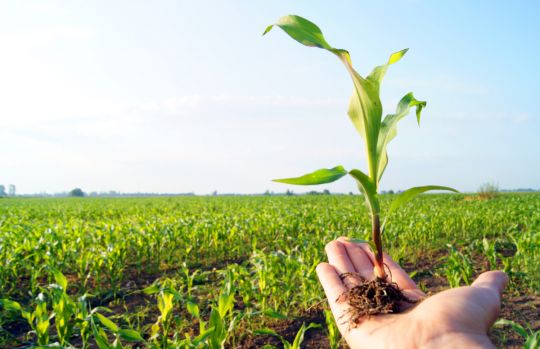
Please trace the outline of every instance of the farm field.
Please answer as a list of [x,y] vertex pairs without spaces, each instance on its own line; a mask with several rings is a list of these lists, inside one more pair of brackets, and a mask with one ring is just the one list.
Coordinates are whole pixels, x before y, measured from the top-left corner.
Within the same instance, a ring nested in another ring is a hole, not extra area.
[[[315,273],[316,264],[326,260],[324,249],[326,243],[340,236],[367,239],[370,223],[361,197],[356,195],[306,195],[300,196],[113,198],[19,199],[0,199],[0,348],[45,347],[57,342],[61,347],[88,348],[221,348],[284,347],[283,341],[303,340],[301,348],[331,348],[346,347],[339,339]],[[470,283],[478,273],[491,269],[504,269],[511,278],[504,296],[501,316],[536,331],[540,329],[540,194],[516,194],[502,194],[490,200],[481,200],[473,195],[422,195],[396,214],[385,232],[384,241],[391,256],[403,266],[426,293]],[[521,347],[525,340],[508,326],[493,328],[490,337],[500,347]],[[393,195],[382,195],[383,213]]]

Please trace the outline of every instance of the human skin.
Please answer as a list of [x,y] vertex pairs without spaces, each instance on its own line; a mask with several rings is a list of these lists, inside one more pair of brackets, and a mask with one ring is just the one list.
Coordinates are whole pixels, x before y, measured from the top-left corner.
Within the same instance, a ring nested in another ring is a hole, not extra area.
[[350,329],[346,313],[348,306],[345,302],[337,301],[338,297],[359,281],[349,277],[341,280],[340,273],[358,273],[362,278],[373,279],[373,263],[374,257],[368,245],[350,242],[345,238],[340,238],[327,244],[328,263],[322,263],[317,266],[317,274],[326,294],[333,314],[342,335],[352,349],[379,348],[495,348],[486,333],[496,320],[500,310],[501,294],[509,279],[503,271],[491,271],[483,273],[469,286],[450,289],[426,298],[426,294],[422,292],[401,267],[385,254],[384,258],[392,279],[409,299],[422,301],[398,314],[378,315],[363,319],[357,327]]

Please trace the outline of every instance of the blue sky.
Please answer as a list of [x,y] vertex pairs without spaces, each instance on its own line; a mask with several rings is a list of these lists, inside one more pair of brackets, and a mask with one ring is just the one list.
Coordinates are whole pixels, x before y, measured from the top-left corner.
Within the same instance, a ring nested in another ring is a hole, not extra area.
[[299,14],[317,23],[332,46],[349,49],[356,69],[365,75],[376,65],[384,63],[390,53],[409,46],[409,53],[389,70],[381,89],[385,114],[393,111],[398,100],[409,91],[428,103],[419,129],[412,114],[399,125],[397,138],[389,145],[389,165],[381,184],[383,190],[430,184],[450,185],[464,191],[473,191],[486,182],[494,182],[503,188],[540,187],[540,117],[536,108],[540,97],[540,22],[536,21],[540,6],[536,1],[507,2],[477,1],[294,1],[0,1],[0,184],[16,184],[20,193],[65,191],[77,186],[87,191],[207,192],[252,192],[323,189],[339,192],[356,190],[351,179],[320,187],[290,187],[269,181],[273,178],[287,177],[341,164],[348,168],[365,169],[364,145],[345,115],[352,85],[344,68],[335,57],[319,49],[302,47],[277,29],[262,38],[262,31],[282,15]]

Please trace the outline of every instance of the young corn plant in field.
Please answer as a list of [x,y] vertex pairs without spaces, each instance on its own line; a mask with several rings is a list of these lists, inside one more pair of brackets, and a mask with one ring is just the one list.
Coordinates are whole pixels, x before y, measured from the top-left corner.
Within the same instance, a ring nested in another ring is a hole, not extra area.
[[[262,329],[254,331],[255,334],[264,335],[270,335],[279,338],[283,345],[283,349],[300,349],[305,336],[305,333],[309,330],[315,328],[319,328],[322,326],[315,323],[311,323],[307,326],[303,323],[296,335],[292,343],[287,340],[272,329]],[[264,349],[273,349],[278,347],[268,344],[262,347]]]
[[341,338],[336,323],[333,318],[332,312],[328,309],[325,309],[324,312],[327,329],[326,331],[330,349],[338,349],[340,345],[339,343]]
[[7,299],[0,299],[0,304],[4,309],[17,312],[25,319],[30,327],[31,327],[37,338],[37,346],[48,346],[50,338],[49,333],[50,321],[53,316],[54,315],[47,310],[47,303],[43,293],[39,293],[35,300],[35,309],[32,311],[25,310],[18,302]]
[[180,301],[181,296],[172,280],[164,280],[160,286],[155,284],[149,287],[148,287],[143,291],[147,294],[157,294],[158,307],[160,314],[155,324],[151,328],[151,339],[156,343],[158,348],[168,348],[169,344],[169,336],[173,322],[173,311],[175,306]]
[[235,314],[234,307],[234,297],[236,290],[233,284],[233,278],[232,271],[228,271],[228,273],[217,300],[217,304],[212,306],[208,321],[205,321],[200,314],[199,306],[192,300],[188,300],[186,304],[187,310],[195,321],[196,319],[199,324],[199,334],[196,338],[191,338],[186,335],[186,339],[180,342],[182,348],[198,348],[204,344],[204,348],[215,349],[223,349],[227,340],[233,335],[236,326],[238,322],[244,314]]
[[463,283],[467,285],[471,284],[473,280],[473,262],[469,257],[458,250],[451,244],[447,244],[448,249],[449,247],[450,253],[446,259],[445,268],[444,272],[450,286],[453,288],[461,286]]
[[[387,218],[402,205],[420,194],[430,190],[442,190],[457,191],[448,187],[432,185],[411,188],[396,196],[382,222],[379,194],[379,184],[388,163],[387,146],[396,136],[398,122],[406,116],[412,109],[416,109],[416,117],[419,124],[422,110],[426,105],[426,101],[417,100],[412,93],[408,93],[400,100],[394,113],[388,114],[383,118],[383,112],[380,97],[380,85],[389,67],[400,60],[409,49],[406,49],[393,53],[385,64],[378,66],[365,78],[354,69],[348,50],[333,48],[326,40],[318,26],[304,18],[292,14],[279,19],[277,23],[267,27],[263,34],[267,34],[274,26],[279,27],[293,39],[306,46],[323,49],[333,54],[343,63],[353,82],[353,91],[349,104],[348,115],[357,131],[363,139],[367,158],[367,173],[357,169],[348,171],[342,165],[318,170],[300,177],[274,180],[278,182],[296,185],[316,185],[334,182],[348,174],[354,178],[365,199],[372,224],[372,239],[371,244],[374,255],[374,274],[376,278],[375,282],[383,283],[385,288],[393,288],[399,290],[391,283],[386,282],[387,277],[384,262],[382,239]],[[391,308],[385,307],[381,310],[365,312],[370,314],[397,311],[397,301],[393,300]]]
[[526,328],[515,322],[510,320],[504,319],[500,319],[495,322],[495,326],[509,326],[525,340],[523,347],[525,349],[540,349],[540,330],[535,331],[530,328]]

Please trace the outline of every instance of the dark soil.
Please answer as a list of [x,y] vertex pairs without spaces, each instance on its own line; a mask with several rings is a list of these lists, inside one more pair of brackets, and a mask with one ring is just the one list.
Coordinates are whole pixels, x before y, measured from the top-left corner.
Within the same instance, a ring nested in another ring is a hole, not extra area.
[[[167,268],[158,272],[144,271],[138,273],[132,268],[127,268],[124,281],[115,295],[96,295],[89,299],[93,306],[103,305],[112,308],[114,314],[120,314],[127,311],[132,312],[145,308],[149,303],[155,304],[155,298],[138,291],[152,284],[156,278],[176,273],[176,268]],[[323,327],[309,330],[306,334],[301,347],[309,349],[322,348],[330,348],[327,337],[323,305],[319,305],[302,312],[295,317],[272,322],[267,325],[291,343],[302,324],[317,323]],[[402,266],[408,272],[416,271],[412,279],[429,295],[436,293],[448,288],[447,280],[437,272],[444,264],[444,258],[447,254],[447,250],[439,250],[424,256],[414,263],[406,263]],[[500,317],[514,321],[526,327],[530,326],[532,330],[540,330],[540,295],[513,294],[504,293]],[[245,331],[228,346],[236,349],[259,348],[268,343],[282,349],[283,346],[278,338],[268,335],[256,335],[249,331]],[[488,335],[497,347],[512,348],[521,348],[525,340],[509,327],[493,327]],[[361,307],[370,302],[377,297],[381,298],[379,285],[373,285],[373,281],[358,285],[358,290],[349,292],[342,297],[351,304],[361,303]],[[13,322],[1,324],[3,331],[7,331],[13,339],[14,347],[26,343],[24,334],[30,330],[25,321],[15,318]],[[218,277],[211,272],[231,263],[245,263],[245,257],[223,261],[209,265],[190,265],[190,269],[199,269],[210,273],[204,276],[207,281]],[[489,262],[481,255],[472,255],[475,267],[475,277],[483,271],[489,270]],[[145,327],[153,323],[158,315],[154,307],[152,312],[146,315],[144,322]],[[377,302],[374,307],[381,307],[381,313],[396,311],[392,306],[382,306]],[[513,254],[512,246],[497,246],[508,256]],[[66,275],[73,288],[70,293],[76,290],[76,276]],[[241,309],[245,306],[237,296],[236,308]],[[360,314],[350,314],[351,319],[365,316]],[[367,301],[363,294],[372,292]],[[195,333],[199,325],[194,323],[193,326]],[[342,340],[342,348],[349,348]],[[73,344],[79,344],[78,339],[73,339]],[[409,301],[402,298],[397,303]],[[513,282],[520,282],[514,277]],[[189,316],[183,313],[179,316]]]
[[[317,323],[323,327],[312,329],[306,332],[301,348],[304,349],[312,349],[329,348],[329,344],[325,330],[325,319],[322,307],[318,307],[305,312],[300,316],[290,319],[282,320],[269,326],[288,341],[292,343],[298,331],[303,324]],[[234,349],[262,348],[265,345],[272,345],[283,349],[283,345],[278,338],[270,335],[249,335],[239,341],[234,347]],[[349,348],[343,345],[342,348]]]
[[348,321],[350,328],[354,328],[361,324],[363,318],[380,314],[399,313],[402,308],[403,303],[416,303],[404,295],[396,283],[389,282],[385,279],[380,278],[376,278],[372,280],[366,280],[357,274],[349,273],[344,273],[339,276],[343,279],[352,278],[361,282],[359,284],[351,288],[345,293],[338,298],[338,302],[346,302],[350,307],[345,316],[349,317]]
[[[313,322],[323,324],[323,328],[317,328],[307,331],[302,347],[310,349],[321,348],[329,348],[324,322],[324,314],[321,306],[306,312],[296,318],[283,320],[268,326],[291,342],[303,323]],[[402,266],[408,273],[416,271],[413,279],[429,296],[449,288],[446,278],[436,271],[444,265],[444,259],[447,255],[447,250],[437,250],[413,263],[406,263]],[[521,295],[517,296],[505,293],[502,298],[502,306],[499,318],[509,319],[525,326],[530,326],[533,331],[540,330],[540,295]],[[494,327],[489,332],[489,337],[498,348],[506,348],[515,349],[523,347],[524,339],[509,327]],[[259,348],[267,344],[273,345],[279,348],[284,348],[277,338],[265,335],[254,335],[250,334],[235,344],[238,349]],[[476,268],[474,277],[483,272],[489,270],[489,263],[482,255],[472,255]],[[341,345],[343,349],[349,348],[342,339]]]

